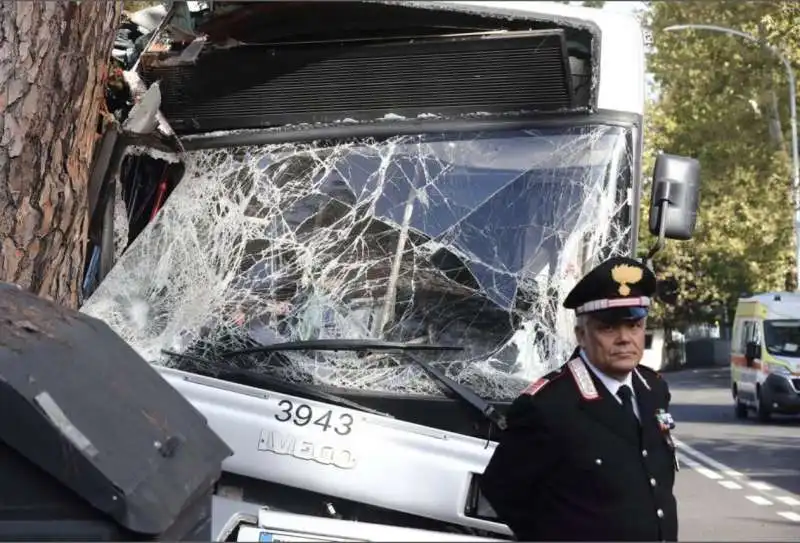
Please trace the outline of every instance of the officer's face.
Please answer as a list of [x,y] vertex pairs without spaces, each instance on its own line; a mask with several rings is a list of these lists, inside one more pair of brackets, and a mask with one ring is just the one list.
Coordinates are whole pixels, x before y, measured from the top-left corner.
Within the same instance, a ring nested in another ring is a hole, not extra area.
[[636,367],[642,357],[645,341],[645,318],[634,321],[623,321],[609,324],[588,315],[583,325],[576,328],[577,341],[585,351],[590,361],[599,369],[610,376],[623,378]]

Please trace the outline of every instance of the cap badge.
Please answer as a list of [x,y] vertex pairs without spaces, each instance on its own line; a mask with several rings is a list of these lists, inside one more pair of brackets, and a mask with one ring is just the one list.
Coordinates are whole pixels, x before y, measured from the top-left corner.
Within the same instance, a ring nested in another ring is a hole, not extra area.
[[618,292],[621,296],[628,296],[631,291],[629,284],[636,284],[643,278],[643,271],[641,268],[632,266],[625,264],[614,266],[611,271],[612,279],[619,285]]

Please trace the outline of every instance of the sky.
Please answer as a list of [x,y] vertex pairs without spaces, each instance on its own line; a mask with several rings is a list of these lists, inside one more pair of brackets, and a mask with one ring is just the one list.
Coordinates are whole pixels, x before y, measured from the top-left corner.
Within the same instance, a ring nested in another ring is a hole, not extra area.
[[[602,9],[607,11],[618,12],[629,14],[633,14],[637,10],[645,8],[646,3],[642,1],[627,1],[606,1]],[[569,4],[580,5],[582,2],[578,1],[573,1]]]
[[633,14],[637,10],[643,9],[645,5],[645,2],[639,1],[613,1],[604,3],[603,9],[607,11],[619,12]]

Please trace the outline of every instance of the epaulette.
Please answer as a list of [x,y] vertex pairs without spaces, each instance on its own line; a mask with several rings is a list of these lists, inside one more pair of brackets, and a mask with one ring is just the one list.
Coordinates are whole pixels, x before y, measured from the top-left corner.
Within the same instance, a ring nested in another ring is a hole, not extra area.
[[647,390],[651,390],[651,388],[650,384],[647,380],[642,374],[642,373],[638,368],[634,368],[633,373],[635,374],[636,378],[638,378],[641,383]]
[[568,361],[567,365],[573,377],[575,383],[580,393],[584,400],[592,401],[602,399],[593,381],[589,370],[584,362],[579,356]]
[[653,388],[660,389],[658,390],[664,389],[668,390],[668,385],[661,374],[658,371],[646,366],[639,364],[634,370],[635,375],[645,387],[649,390]]
[[659,372],[647,366],[639,363],[636,367],[636,370],[643,374],[648,374],[658,379],[664,379]]
[[523,395],[533,396],[551,382],[564,375],[563,367],[551,372],[527,386],[521,393]]
[[672,398],[669,384],[658,371],[646,366],[640,364],[635,368],[634,372],[647,389],[655,392],[662,396],[665,402],[669,404]]

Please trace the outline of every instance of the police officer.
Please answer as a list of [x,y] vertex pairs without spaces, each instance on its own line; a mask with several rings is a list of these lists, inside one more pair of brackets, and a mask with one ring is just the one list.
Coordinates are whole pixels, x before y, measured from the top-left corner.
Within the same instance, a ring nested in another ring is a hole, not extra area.
[[576,338],[579,346],[565,365],[528,386],[512,404],[507,414],[507,427],[481,480],[481,489],[500,519],[506,523],[520,541],[677,541],[678,522],[673,487],[677,464],[670,430],[674,425],[668,411],[670,395],[667,385],[655,371],[640,365],[645,342],[645,321],[656,286],[655,275],[637,260],[615,257],[600,264],[579,281],[564,301],[564,306],[577,312]]

